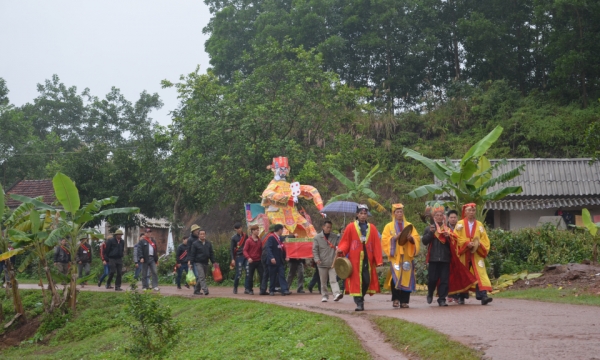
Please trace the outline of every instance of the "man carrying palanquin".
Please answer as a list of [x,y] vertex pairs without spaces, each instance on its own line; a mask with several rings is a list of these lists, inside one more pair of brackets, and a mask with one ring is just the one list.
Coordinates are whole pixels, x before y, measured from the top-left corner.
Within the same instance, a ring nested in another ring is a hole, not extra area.
[[346,228],[338,246],[337,253],[342,256],[348,255],[348,259],[352,266],[352,272],[346,280],[345,289],[346,293],[353,297],[357,306],[354,311],[364,311],[364,296],[368,294],[372,295],[380,292],[380,288],[377,274],[376,267],[383,265],[381,242],[378,232],[375,226],[367,221],[368,215],[368,207],[362,204],[357,206],[357,220],[349,224]]
[[[477,280],[477,285],[470,289],[476,291],[476,299],[481,301],[481,305],[486,305],[494,300],[487,296],[487,291],[491,291],[492,287],[485,266],[485,260],[490,249],[490,241],[482,223],[475,218],[476,214],[476,204],[470,203],[463,206],[462,211],[462,219],[456,225],[455,229],[458,239],[457,250],[461,261],[475,276]],[[468,291],[460,294],[459,304],[464,304],[464,299],[469,297]]]
[[420,247],[420,237],[414,226],[411,233],[408,237],[408,241],[403,245],[398,244],[398,238],[405,227],[412,225],[404,218],[404,206],[401,204],[392,204],[393,221],[387,224],[382,233],[382,248],[388,257],[391,263],[391,276],[383,286],[391,290],[393,307],[409,308],[410,293],[415,291],[416,285],[414,259],[418,254]]

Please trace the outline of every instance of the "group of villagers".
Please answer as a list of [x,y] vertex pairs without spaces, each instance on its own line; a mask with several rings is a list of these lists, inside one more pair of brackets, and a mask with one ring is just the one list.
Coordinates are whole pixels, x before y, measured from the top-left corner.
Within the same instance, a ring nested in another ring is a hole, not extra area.
[[[437,289],[437,302],[439,306],[447,306],[450,300],[462,306],[469,295],[469,291],[474,291],[482,305],[486,305],[493,301],[486,293],[492,290],[485,266],[485,260],[490,248],[490,242],[482,223],[476,219],[476,204],[470,203],[462,207],[462,219],[454,223],[448,220],[443,206],[436,204],[431,210],[432,222],[425,230],[421,239],[417,230],[405,218],[403,204],[392,205],[393,220],[385,226],[380,236],[374,224],[368,222],[369,208],[365,205],[358,205],[357,210],[357,219],[346,227],[337,249],[338,256],[347,258],[351,264],[351,272],[346,281],[346,293],[353,297],[356,305],[356,311],[364,311],[365,296],[381,292],[376,267],[383,265],[382,250],[390,261],[390,274],[383,285],[391,290],[393,308],[409,308],[410,294],[416,290],[415,265],[415,258],[419,252],[421,243],[427,247],[428,279],[427,303],[432,304]],[[408,236],[400,237],[405,228],[409,232]]]

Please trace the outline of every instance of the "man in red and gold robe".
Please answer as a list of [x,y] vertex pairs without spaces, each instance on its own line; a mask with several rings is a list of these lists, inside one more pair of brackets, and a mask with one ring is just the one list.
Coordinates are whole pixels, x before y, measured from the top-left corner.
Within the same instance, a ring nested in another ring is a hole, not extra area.
[[352,265],[352,273],[345,281],[345,292],[354,298],[356,305],[355,311],[364,311],[364,296],[368,294],[372,295],[380,292],[380,288],[377,274],[376,267],[383,265],[381,242],[378,231],[375,226],[367,221],[368,215],[368,206],[360,204],[357,208],[357,220],[347,226],[339,243],[337,253],[342,256],[347,256]]
[[[487,296],[487,291],[492,291],[492,287],[485,266],[485,260],[490,249],[490,241],[482,223],[476,220],[476,204],[470,203],[463,206],[462,213],[462,219],[456,224],[455,231],[458,238],[457,251],[461,261],[471,272],[475,276],[477,280],[476,286],[471,287],[471,290],[476,292],[476,299],[481,301],[481,305],[486,305],[494,300]],[[464,299],[469,297],[468,290],[460,294],[459,304],[464,304]]]

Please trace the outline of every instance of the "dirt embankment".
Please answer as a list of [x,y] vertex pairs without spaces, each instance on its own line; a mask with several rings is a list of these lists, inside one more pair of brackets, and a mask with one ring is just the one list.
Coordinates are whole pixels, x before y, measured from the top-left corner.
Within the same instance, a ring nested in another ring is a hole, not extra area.
[[561,287],[565,289],[578,289],[584,292],[595,294],[600,293],[600,265],[570,263],[572,264],[561,265],[559,264],[546,266],[541,277],[533,279],[516,281],[511,288],[514,290],[532,288],[542,288],[551,286],[556,287]]

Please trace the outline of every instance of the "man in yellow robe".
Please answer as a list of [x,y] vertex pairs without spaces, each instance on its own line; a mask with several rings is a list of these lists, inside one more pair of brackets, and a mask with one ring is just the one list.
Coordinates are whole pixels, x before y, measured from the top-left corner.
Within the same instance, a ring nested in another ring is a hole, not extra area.
[[412,224],[405,220],[402,204],[392,204],[393,221],[387,224],[382,233],[382,248],[388,257],[391,263],[390,271],[391,275],[386,281],[384,288],[391,289],[392,295],[393,307],[409,308],[409,301],[411,292],[415,291],[416,280],[414,259],[418,254],[420,247],[420,236],[414,226],[407,242],[402,247],[397,243],[398,237],[405,227]]
[[[462,213],[462,219],[456,225],[454,230],[458,238],[457,249],[461,262],[470,269],[477,279],[477,285],[473,289],[476,293],[476,299],[481,301],[481,305],[486,305],[494,300],[487,296],[487,291],[492,291],[492,286],[486,271],[485,260],[490,249],[490,241],[482,223],[475,218],[476,212],[476,204],[470,203],[463,206]],[[468,297],[468,292],[460,294],[459,304],[464,304],[464,299]]]

